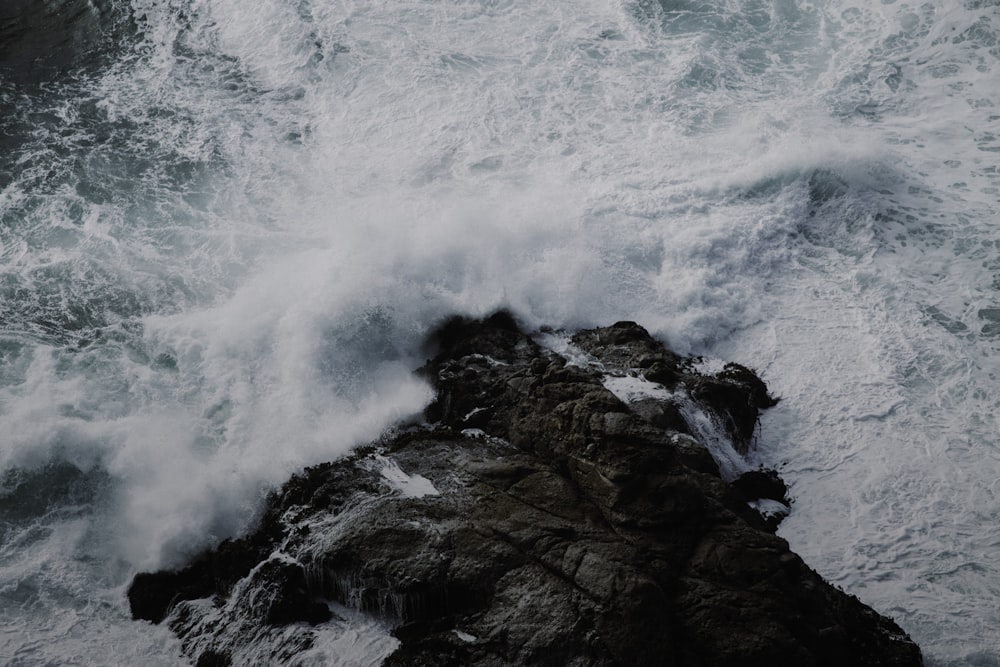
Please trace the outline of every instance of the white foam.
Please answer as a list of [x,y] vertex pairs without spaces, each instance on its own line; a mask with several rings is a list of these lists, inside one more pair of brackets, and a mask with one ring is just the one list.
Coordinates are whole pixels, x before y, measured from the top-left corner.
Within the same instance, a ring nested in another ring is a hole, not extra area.
[[469,643],[474,642],[478,639],[473,635],[456,629],[452,631],[457,637],[463,641]]
[[379,472],[391,487],[407,498],[419,498],[431,495],[441,495],[430,480],[418,474],[410,475],[401,470],[397,462],[387,457],[377,454],[373,457],[380,467]]
[[485,408],[475,408],[472,410],[463,417],[462,422],[466,422],[473,416],[487,409]]
[[535,336],[535,340],[544,347],[558,354],[565,359],[568,365],[586,368],[603,369],[603,364],[591,355],[572,343],[571,336],[565,333],[544,332]]
[[296,665],[321,667],[378,667],[399,645],[399,640],[392,635],[391,629],[386,623],[338,605],[331,605],[337,615],[345,619],[346,623],[331,624],[327,627],[320,626],[316,632],[312,647],[296,656]]
[[780,501],[769,499],[756,499],[758,500],[749,501],[748,505],[756,510],[767,519],[775,517],[786,518],[790,511],[790,508]]
[[674,398],[675,394],[658,383],[654,383],[637,376],[605,376],[601,383],[618,398],[627,404],[643,398],[652,398],[662,400],[669,400]]

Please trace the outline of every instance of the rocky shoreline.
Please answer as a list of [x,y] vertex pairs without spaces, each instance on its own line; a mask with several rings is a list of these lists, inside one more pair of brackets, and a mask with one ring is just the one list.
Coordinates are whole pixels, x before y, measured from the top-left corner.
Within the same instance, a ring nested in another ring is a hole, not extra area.
[[137,574],[128,592],[133,617],[169,625],[198,666],[250,664],[254,659],[290,665],[315,646],[317,628],[350,623],[359,616],[378,619],[395,637],[370,661],[387,665],[921,665],[920,650],[896,624],[821,579],[773,532],[789,505],[785,486],[773,471],[749,470],[739,457],[752,445],[759,411],[775,404],[763,382],[750,370],[732,363],[712,373],[669,351],[630,321],[569,335],[522,332],[509,314],[499,313],[484,320],[452,319],[432,336],[433,358],[419,371],[438,392],[421,425],[408,427],[346,458],[307,469],[270,495],[257,531],[199,556],[181,571]]

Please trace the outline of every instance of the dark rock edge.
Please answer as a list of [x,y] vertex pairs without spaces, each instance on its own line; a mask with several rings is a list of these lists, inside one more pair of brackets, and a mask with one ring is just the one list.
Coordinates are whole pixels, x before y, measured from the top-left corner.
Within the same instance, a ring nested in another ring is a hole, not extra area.
[[[180,570],[137,574],[127,592],[133,617],[158,623],[166,619],[199,665],[228,665],[231,653],[217,621],[201,624],[188,601],[210,599],[214,609],[240,615],[227,621],[264,628],[327,622],[332,615],[326,599],[392,620],[400,645],[384,665],[922,665],[920,650],[897,624],[822,580],[773,532],[776,521],[763,518],[747,502],[764,497],[788,503],[786,487],[774,471],[757,471],[727,484],[706,449],[692,436],[678,403],[650,398],[624,403],[601,384],[604,375],[632,375],[692,399],[726,431],[737,449],[746,450],[753,438],[759,412],[776,402],[753,371],[732,363],[715,375],[703,375],[631,321],[576,333],[571,341],[594,361],[588,367],[574,366],[521,331],[511,314],[501,312],[483,320],[452,318],[431,336],[432,360],[418,371],[437,391],[424,416],[434,428],[409,428],[338,461],[307,468],[269,496],[256,532],[224,542]],[[408,498],[389,487],[381,468],[390,463],[430,481],[439,494]],[[245,607],[231,604],[240,581],[266,593]],[[335,538],[313,532],[318,516],[334,520]]]

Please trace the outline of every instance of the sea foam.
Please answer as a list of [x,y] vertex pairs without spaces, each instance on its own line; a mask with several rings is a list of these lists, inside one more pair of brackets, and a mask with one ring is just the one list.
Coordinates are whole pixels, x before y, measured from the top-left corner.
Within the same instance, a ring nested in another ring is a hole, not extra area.
[[[10,148],[0,192],[0,426],[5,492],[15,493],[17,475],[64,461],[105,484],[81,516],[42,515],[46,537],[28,546],[29,526],[15,522],[4,532],[3,591],[42,581],[41,606],[6,597],[7,652],[27,662],[82,655],[105,657],[94,623],[172,664],[178,651],[162,633],[145,640],[127,619],[120,587],[137,568],[171,564],[252,524],[263,493],[303,466],[336,457],[422,409],[431,394],[410,372],[423,361],[422,339],[444,317],[510,308],[525,325],[566,328],[637,320],[678,351],[738,361],[759,369],[782,402],[764,417],[756,457],[783,470],[796,501],[781,530],[812,567],[900,622],[938,665],[995,659],[998,585],[991,534],[1000,461],[996,448],[997,243],[996,18],[988,3],[862,5],[851,2],[580,2],[570,5],[481,2],[406,4],[132,0],[135,31],[121,34],[122,50],[98,71],[0,91]],[[60,574],[39,581],[26,554]],[[80,620],[96,604],[95,622]]]

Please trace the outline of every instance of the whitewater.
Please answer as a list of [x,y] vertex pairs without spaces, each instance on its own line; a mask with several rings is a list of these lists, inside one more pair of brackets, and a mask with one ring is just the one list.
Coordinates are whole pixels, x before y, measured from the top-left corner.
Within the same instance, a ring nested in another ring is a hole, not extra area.
[[[928,2],[827,0],[552,0],[259,0],[45,0],[0,20],[0,223],[0,659],[9,665],[188,664],[167,630],[130,620],[124,590],[137,570],[170,566],[251,526],[265,494],[304,466],[335,458],[421,411],[431,393],[411,372],[424,361],[423,339],[445,316],[509,309],[528,327],[578,328],[634,319],[677,351],[753,366],[782,401],[764,415],[751,463],[776,467],[790,485],[795,504],[778,532],[822,576],[898,622],[922,648],[929,665],[1000,665],[1000,485],[1000,3],[990,0]],[[378,651],[362,635],[337,639],[312,664],[359,664]]]

